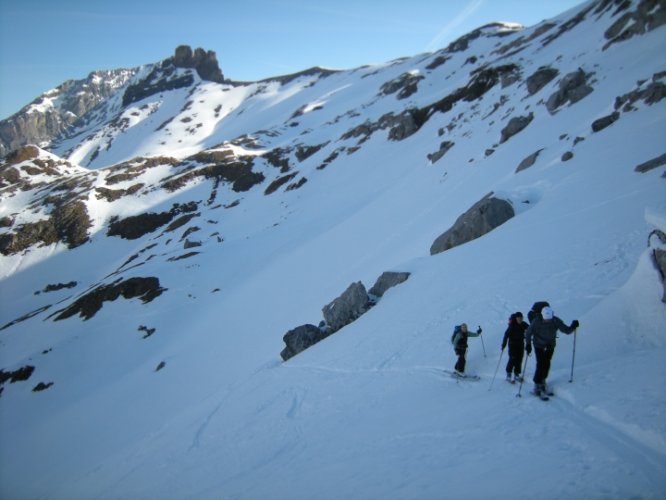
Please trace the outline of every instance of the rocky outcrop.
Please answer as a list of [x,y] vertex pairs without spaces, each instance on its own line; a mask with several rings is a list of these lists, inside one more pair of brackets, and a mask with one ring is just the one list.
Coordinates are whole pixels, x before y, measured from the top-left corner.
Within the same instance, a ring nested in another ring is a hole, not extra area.
[[285,361],[305,350],[330,335],[330,332],[323,330],[316,326],[311,324],[304,324],[289,331],[283,336],[283,340],[286,346],[280,354],[284,362]]
[[370,301],[365,286],[360,282],[356,282],[351,284],[343,294],[324,307],[322,310],[325,322],[333,333],[339,330],[348,324],[354,321],[367,311],[370,306]]
[[491,192],[483,198],[457,219],[453,226],[434,241],[430,250],[431,256],[440,253],[478,238],[498,227],[513,217],[515,212],[512,206],[508,201],[493,197]]
[[645,162],[635,167],[635,171],[640,173],[644,173],[661,166],[666,165],[666,153]]
[[[623,42],[632,38],[637,35],[646,33],[666,24],[666,3],[661,0],[641,0],[634,11],[626,12],[612,25],[607,29],[604,35],[608,41],[603,48],[604,51],[613,44]],[[616,12],[627,9],[631,4],[626,2],[616,10]]]
[[0,157],[4,157],[12,151],[25,145],[47,143],[64,134],[91,110],[123,88],[139,68],[108,71],[94,71],[83,80],[68,80],[56,88],[45,93],[7,119],[0,121]]
[[[124,239],[134,240],[154,231],[170,222],[183,213],[190,213],[196,211],[198,206],[196,202],[191,202],[186,204],[174,204],[170,211],[157,213],[148,212],[134,216],[130,216],[123,219],[114,218],[110,221],[107,236],[118,236]],[[181,224],[175,228],[182,226]],[[176,229],[172,227],[170,230]],[[187,222],[191,219],[187,219]]]
[[534,95],[557,76],[560,72],[555,68],[547,67],[541,67],[526,79],[526,84],[529,95]]
[[614,105],[615,110],[622,110],[623,112],[636,111],[635,105],[638,101],[642,101],[649,105],[656,104],[666,97],[666,84],[663,83],[664,78],[666,78],[666,72],[660,72],[653,75],[649,83],[644,82],[640,82],[638,88],[616,98]]
[[418,82],[424,78],[424,76],[418,74],[407,72],[409,73],[404,73],[395,79],[385,83],[381,86],[380,93],[383,95],[389,95],[397,93],[397,99],[404,99],[415,93],[418,89]]
[[155,66],[151,72],[141,81],[127,87],[123,96],[123,105],[126,106],[161,92],[185,88],[194,84],[194,78],[191,72],[178,72],[177,69],[194,69],[201,79],[221,83],[224,79],[214,51],[206,51],[199,47],[193,52],[190,46],[183,45],[176,48],[175,55],[165,60],[160,64]]
[[11,232],[0,234],[0,253],[4,255],[10,255],[18,253],[34,245],[48,245],[60,242],[67,244],[68,248],[75,248],[88,241],[89,237],[87,231],[92,225],[85,203],[81,201],[76,201],[56,207],[48,218],[32,223],[21,224]]
[[114,301],[121,296],[126,299],[139,298],[144,304],[151,301],[162,294],[166,289],[161,287],[158,277],[134,277],[123,280],[121,278],[112,284],[99,286],[79,298],[66,308],[56,312],[55,321],[62,320],[78,314],[85,320],[92,318],[102,307],[104,302],[110,301]]
[[206,51],[202,48],[196,48],[193,52],[190,46],[184,45],[177,47],[174,55],[171,59],[174,66],[180,68],[191,68],[196,70],[201,79],[221,83],[224,81],[223,73],[219,67],[215,51],[210,50]]
[[539,150],[535,152],[523,159],[516,169],[516,173],[526,169],[534,165],[539,155],[543,149],[539,149]]
[[530,124],[534,117],[533,113],[528,114],[530,115],[524,116],[514,117],[510,119],[507,125],[502,129],[501,134],[500,143],[504,143],[513,136],[520,132],[524,129]]
[[592,128],[593,132],[598,132],[606,128],[611,125],[615,122],[620,118],[620,113],[616,111],[608,115],[600,118],[596,120],[592,123]]
[[285,361],[329,336],[356,320],[378,302],[387,290],[404,282],[409,278],[410,272],[386,272],[381,275],[368,293],[364,285],[360,282],[353,283],[337,298],[322,309],[324,320],[317,326],[310,324],[305,324],[288,331],[282,338],[286,346],[281,353],[281,357]]
[[593,92],[593,88],[586,83],[590,75],[585,73],[582,69],[568,74],[560,80],[558,91],[551,95],[546,104],[548,110],[552,115],[561,107],[567,103],[574,104]]
[[369,291],[369,295],[373,298],[381,298],[389,289],[405,282],[409,278],[410,274],[409,272],[384,272]]
[[455,104],[461,101],[471,102],[480,98],[501,81],[503,87],[517,81],[521,69],[515,63],[497,66],[484,66],[472,72],[472,77],[466,86],[457,89],[440,100],[421,108],[409,108],[396,115],[392,112],[384,114],[375,122],[366,121],[343,134],[340,139],[344,140],[360,137],[359,145],[369,139],[372,134],[378,130],[389,129],[389,140],[400,141],[409,137],[418,131],[432,116],[435,112],[446,113],[452,110]]
[[444,156],[455,144],[454,142],[450,141],[445,141],[440,144],[440,147],[438,151],[427,155],[428,160],[432,163],[436,162]]

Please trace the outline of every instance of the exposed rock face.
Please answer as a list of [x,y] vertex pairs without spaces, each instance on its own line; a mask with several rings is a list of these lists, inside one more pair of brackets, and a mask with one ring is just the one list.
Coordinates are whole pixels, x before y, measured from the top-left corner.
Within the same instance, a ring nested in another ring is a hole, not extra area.
[[549,67],[541,67],[533,74],[526,79],[526,84],[528,92],[531,96],[535,94],[556,77],[560,73],[557,69]]
[[435,112],[445,113],[451,111],[456,103],[460,101],[470,102],[480,98],[501,81],[504,87],[516,81],[521,70],[515,63],[497,66],[484,66],[474,71],[470,80],[466,86],[457,89],[440,100],[421,108],[409,108],[397,115],[391,112],[387,113],[374,122],[368,121],[348,131],[341,136],[343,140],[360,137],[359,144],[367,140],[372,134],[378,130],[390,129],[389,134],[389,140],[400,141],[409,137],[420,130]]
[[87,231],[92,224],[85,204],[81,201],[76,201],[56,207],[48,218],[34,223],[21,224],[14,232],[0,234],[0,252],[4,255],[11,255],[22,251],[36,244],[49,245],[61,241],[67,244],[69,248],[74,248],[83,244],[89,239]]
[[289,331],[284,335],[283,340],[286,346],[281,353],[281,357],[285,361],[296,355],[320,341],[327,337],[330,333],[323,330],[312,324],[305,324]]
[[409,278],[410,274],[409,272],[384,272],[369,291],[369,295],[376,297],[382,297],[387,290],[404,282]]
[[609,115],[603,117],[596,120],[592,123],[592,128],[593,132],[598,132],[606,128],[611,125],[615,122],[620,118],[620,114],[617,110]]
[[[172,221],[174,218],[183,213],[197,211],[197,206],[196,202],[192,202],[182,205],[176,204],[167,212],[154,213],[150,212],[124,218],[119,220],[115,219],[110,222],[107,236],[118,236],[122,238],[131,240],[139,238],[149,233],[154,231]],[[183,223],[175,227],[170,226],[169,230],[172,230],[183,225]],[[190,221],[191,217],[184,222]]]
[[517,173],[530,167],[533,166],[537,159],[539,155],[543,149],[541,149],[533,153],[521,161],[516,170],[516,174]]
[[574,104],[593,92],[593,88],[586,83],[590,75],[585,73],[582,69],[568,74],[559,82],[559,90],[550,96],[546,104],[548,111],[553,114],[562,106],[567,103]]
[[432,245],[430,250],[431,256],[440,253],[473,240],[491,231],[515,216],[515,211],[508,201],[496,198],[490,193],[474,205],[466,212],[458,218],[452,227],[436,239]]
[[174,56],[165,60],[160,64],[155,66],[148,76],[138,83],[128,86],[123,96],[123,105],[125,106],[161,92],[188,87],[194,83],[194,78],[190,71],[183,74],[176,71],[177,68],[186,69],[194,69],[201,79],[220,83],[224,80],[214,51],[208,51],[198,48],[193,52],[189,46],[183,45],[177,48]]
[[370,301],[365,286],[359,281],[350,285],[342,295],[323,308],[324,319],[332,334],[355,320],[367,311],[370,306]]
[[121,296],[126,299],[135,298],[139,298],[145,303],[149,302],[160,295],[166,290],[160,286],[159,278],[153,277],[135,277],[124,280],[118,280],[114,283],[109,285],[101,285],[81,297],[66,308],[57,312],[56,321],[68,318],[78,313],[85,320],[92,318],[101,308],[105,301],[114,301]]
[[[634,11],[624,13],[615,23],[606,30],[605,37],[609,41],[604,47],[604,51],[613,44],[625,41],[637,35],[640,35],[653,30],[666,23],[666,3],[661,0],[641,0]],[[626,2],[616,10],[626,10],[631,4]]]
[[657,157],[647,161],[635,167],[636,172],[644,173],[661,166],[666,165],[666,153],[665,153]]
[[404,99],[415,93],[418,89],[418,82],[424,78],[424,76],[411,73],[403,73],[399,77],[384,84],[380,90],[381,94],[386,95],[397,93],[397,99]]
[[7,119],[0,121],[0,157],[4,157],[11,151],[25,145],[46,143],[63,134],[80,119],[96,106],[123,88],[139,68],[92,72],[87,78],[80,80],[69,80],[56,88],[45,93]]
[[219,67],[215,52],[210,50],[206,51],[201,48],[196,48],[193,53],[191,47],[186,45],[182,45],[176,48],[175,54],[172,59],[174,66],[181,68],[194,68],[202,79],[219,83],[223,83],[224,79],[222,72]]
[[427,158],[431,163],[435,163],[445,155],[455,144],[454,142],[450,141],[445,141],[440,144],[440,147],[438,151],[434,153],[428,154]]
[[287,332],[283,337],[286,346],[281,353],[281,357],[285,361],[334,333],[357,319],[375,305],[387,290],[404,282],[409,278],[410,272],[385,272],[378,278],[369,295],[361,282],[352,283],[342,295],[323,308],[324,319],[318,327],[311,324],[302,325]]
[[513,117],[508,123],[506,127],[501,131],[501,136],[500,143],[504,143],[513,136],[520,132],[528,126],[535,116],[531,113],[527,116]]

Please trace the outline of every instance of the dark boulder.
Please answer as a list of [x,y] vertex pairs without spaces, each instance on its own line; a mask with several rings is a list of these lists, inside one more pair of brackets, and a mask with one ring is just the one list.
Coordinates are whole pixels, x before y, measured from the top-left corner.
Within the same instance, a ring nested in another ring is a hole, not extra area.
[[513,217],[515,212],[512,206],[508,201],[493,197],[491,192],[474,205],[466,212],[458,218],[452,227],[436,239],[432,245],[430,250],[431,256],[440,253],[478,238],[498,227]]
[[528,126],[535,116],[531,113],[527,116],[514,117],[510,119],[507,125],[501,132],[501,136],[500,143],[504,143],[510,138],[520,132]]
[[174,55],[171,60],[174,66],[180,68],[190,68],[195,69],[200,77],[205,80],[221,83],[225,80],[221,71],[214,51],[206,51],[202,48],[198,48],[192,51],[191,47],[184,45],[177,47]]
[[539,91],[559,74],[559,72],[556,68],[546,67],[541,67],[536,72],[529,76],[526,80],[527,89],[529,94],[533,95]]
[[540,149],[533,153],[521,161],[516,170],[516,174],[517,173],[530,167],[534,165],[539,155],[544,149]]
[[611,125],[615,122],[620,119],[620,113],[617,111],[615,111],[609,115],[603,117],[596,120],[592,123],[592,128],[593,132],[598,132],[606,128]]
[[581,68],[580,70],[565,75],[559,83],[559,88],[555,93],[551,95],[546,104],[548,111],[553,114],[562,106],[568,103],[574,104],[593,92],[593,88],[586,83],[590,75],[585,73]]
[[324,307],[322,311],[325,320],[332,334],[348,324],[354,321],[368,310],[370,306],[370,301],[365,286],[360,282],[356,282],[351,284],[343,294]]
[[382,297],[386,291],[393,287],[401,284],[409,278],[410,274],[409,272],[384,272],[369,291],[369,295],[376,297]]
[[285,361],[296,355],[327,337],[329,333],[311,324],[304,324],[289,331],[283,336],[283,340],[286,346],[281,353],[281,357]]
[[644,173],[661,166],[666,165],[666,153],[661,155],[643,163],[635,167],[635,171],[640,173]]
[[143,303],[149,302],[163,293],[166,289],[161,287],[158,277],[134,277],[123,280],[121,279],[111,284],[101,285],[80,297],[66,308],[56,312],[59,315],[54,319],[56,321],[68,318],[78,313],[85,320],[91,319],[101,308],[104,302],[109,301],[114,301],[121,296],[126,299],[135,298],[141,299]]

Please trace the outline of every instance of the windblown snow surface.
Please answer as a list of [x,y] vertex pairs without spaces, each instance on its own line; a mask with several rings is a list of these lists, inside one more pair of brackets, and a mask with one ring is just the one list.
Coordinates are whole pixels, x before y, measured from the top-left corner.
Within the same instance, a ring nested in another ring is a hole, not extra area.
[[[610,127],[592,133],[591,122],[612,112],[616,97],[637,89],[666,68],[664,27],[603,49],[605,29],[615,20],[612,9],[588,17],[547,45],[538,35],[523,52],[501,56],[490,53],[498,45],[535,33],[537,26],[499,38],[481,36],[437,68],[426,69],[441,52],[355,70],[238,87],[201,83],[192,98],[179,89],[161,98],[193,101],[187,112],[203,114],[221,104],[222,114],[190,134],[181,131],[182,148],[200,149],[259,130],[264,149],[301,142],[327,145],[296,168],[309,181],[299,189],[264,195],[266,185],[280,174],[266,165],[267,182],[240,195],[221,185],[217,201],[224,205],[241,200],[233,209],[200,205],[198,256],[169,262],[183,252],[182,244],[152,233],[134,241],[105,236],[109,217],[167,210],[172,204],[209,198],[211,182],[194,182],[174,193],[157,190],[111,203],[91,196],[87,203],[94,224],[91,242],[71,250],[60,244],[2,257],[0,324],[56,302],[52,309],[0,331],[0,367],[11,371],[28,364],[37,367],[30,381],[5,384],[0,400],[0,497],[8,499],[147,499],[214,498],[219,499],[666,498],[666,316],[662,279],[652,260],[655,228],[666,232],[666,196],[664,166],[639,174],[634,167],[665,153],[666,100],[651,105],[639,100]],[[375,131],[356,152],[343,151],[326,168],[316,169],[336,148],[355,146],[359,138],[340,139],[345,131],[405,106],[426,106],[468,83],[471,55],[486,58],[478,63],[520,63],[523,78],[545,64],[559,68],[559,76],[534,95],[528,95],[524,81],[493,88],[478,101],[457,103],[449,113],[435,112],[417,133],[401,141],[388,140],[388,130]],[[503,381],[506,355],[499,350],[508,315],[545,299],[566,323],[579,319],[572,381],[573,335],[560,335],[549,380],[557,395],[544,403],[530,394],[535,358],[527,358],[527,380],[522,389]],[[284,363],[280,357],[284,333],[300,324],[320,322],[323,307],[359,279],[369,288],[383,271],[410,271],[409,281],[388,291],[374,308],[335,334]],[[120,299],[106,303],[90,321],[75,317],[60,321],[48,317],[143,250],[141,267],[127,268],[121,276],[158,276],[166,291],[150,303]],[[434,256],[429,255],[431,242],[477,201],[490,192],[513,203],[517,216],[485,236]],[[179,155],[140,117],[144,126],[98,154],[94,173],[136,155]],[[470,340],[467,371],[481,376],[480,382],[456,381],[442,372],[455,364],[449,333],[460,322],[483,326],[483,337]],[[593,93],[550,114],[544,104],[563,76],[580,68],[592,74]],[[382,84],[407,72],[424,75],[417,92],[404,101],[378,94]],[[2,197],[0,216],[19,212],[29,221],[28,193]],[[531,125],[501,145],[498,140],[510,117],[534,113]],[[73,281],[78,287],[34,295],[47,284]],[[151,169],[134,182],[155,183],[169,168]],[[446,139],[456,144],[433,164],[427,158]],[[534,166],[516,173],[520,160],[541,149]],[[560,26],[590,4],[551,21]],[[39,393],[30,390],[39,381],[54,385]],[[142,339],[141,325],[156,331]]]

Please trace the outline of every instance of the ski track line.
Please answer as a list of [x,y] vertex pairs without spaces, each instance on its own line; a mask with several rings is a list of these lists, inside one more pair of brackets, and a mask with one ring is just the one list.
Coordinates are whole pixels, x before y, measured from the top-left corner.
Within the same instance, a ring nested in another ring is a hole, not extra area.
[[656,491],[663,491],[666,486],[666,459],[659,453],[623,432],[583,410],[571,402],[555,395],[547,404],[554,404],[566,414],[570,420],[584,430],[586,434],[598,441],[602,446],[608,449],[623,461],[635,464],[638,468],[654,486]]

